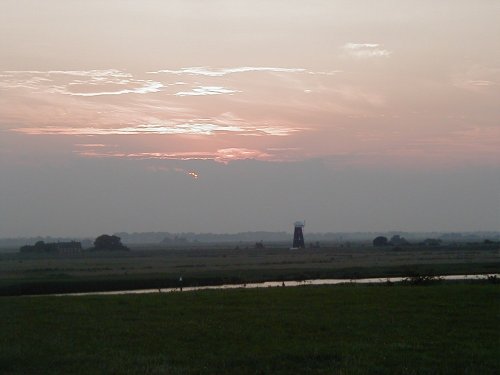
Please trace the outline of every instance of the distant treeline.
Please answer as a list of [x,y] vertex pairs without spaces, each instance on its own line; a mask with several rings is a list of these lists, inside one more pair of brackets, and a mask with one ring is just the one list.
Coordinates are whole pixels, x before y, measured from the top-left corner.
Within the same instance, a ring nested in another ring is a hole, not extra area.
[[9,247],[18,247],[26,245],[34,246],[37,243],[41,241],[47,243],[71,242],[76,240],[76,241],[80,242],[83,248],[89,248],[93,246],[93,239],[87,238],[65,237],[56,237],[46,236],[44,237],[39,236],[35,237],[29,237],[7,238],[0,238],[0,247],[6,248]]
[[[36,253],[40,254],[47,253],[74,253],[81,252],[83,249],[81,242],[76,241],[47,243],[43,241],[38,241],[33,245],[25,245],[20,247],[19,251],[22,253]],[[130,251],[127,247],[122,244],[120,237],[113,235],[102,234],[96,238],[93,244],[94,246],[87,249],[94,251]]]
[[[114,234],[121,238],[124,243],[131,244],[158,243],[172,244],[179,243],[219,243],[226,242],[230,243],[243,242],[254,243],[257,241],[262,241],[266,243],[273,242],[290,242],[293,236],[291,232],[276,232],[257,231],[253,232],[243,232],[231,234],[204,233],[184,232],[179,233],[159,232],[146,232],[132,233],[122,232]],[[485,239],[496,240],[500,240],[500,232],[481,232],[459,233],[419,232],[383,232],[379,233],[371,232],[333,232],[321,233],[307,232],[307,227],[304,234],[306,242],[325,241],[337,242],[356,241],[367,241],[371,242],[376,236],[381,235],[386,236],[390,238],[396,235],[403,237],[413,242],[422,241],[428,238],[434,238],[442,240],[444,242],[478,242]]]
[[76,241],[64,242],[45,243],[44,241],[39,241],[32,245],[25,245],[20,247],[20,253],[59,253],[76,252],[80,252],[82,249],[81,243]]
[[[289,242],[292,238],[292,232],[276,232],[256,231],[254,232],[243,232],[231,234],[204,233],[184,232],[179,233],[161,232],[141,232],[129,233],[125,232],[115,233],[125,244],[156,244],[206,243],[221,243],[226,242],[231,243],[244,242],[253,243],[257,241],[270,242]],[[336,232],[319,233],[308,232],[306,227],[305,236],[307,242],[322,241],[340,242],[355,241],[366,241],[371,242],[376,236],[385,236],[389,238],[398,235],[412,242],[422,241],[428,238],[440,239],[444,242],[480,242],[487,239],[500,242],[500,232],[471,232],[453,233],[431,232]],[[75,241],[75,237],[39,237],[0,238],[0,248],[17,247],[25,245],[33,245],[41,240],[47,243]],[[88,238],[77,239],[85,250],[92,247],[94,239]]]

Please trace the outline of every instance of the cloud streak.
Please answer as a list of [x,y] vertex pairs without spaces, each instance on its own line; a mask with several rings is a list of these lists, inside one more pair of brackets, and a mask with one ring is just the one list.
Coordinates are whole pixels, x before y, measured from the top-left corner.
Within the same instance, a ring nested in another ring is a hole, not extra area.
[[65,75],[69,76],[90,77],[92,78],[97,77],[103,77],[126,78],[130,78],[133,76],[131,74],[117,69],[106,69],[104,70],[53,70],[45,71],[31,70],[23,71],[19,70],[5,71],[3,72],[10,75],[43,75],[47,76],[56,75]]
[[386,49],[381,48],[380,49],[381,45],[376,43],[346,43],[342,48],[348,55],[353,57],[360,58],[383,57],[387,57],[393,53]]
[[189,75],[198,75],[212,77],[221,77],[230,74],[252,72],[273,72],[284,73],[303,72],[306,70],[302,68],[294,68],[272,67],[248,67],[240,67],[217,69],[212,69],[208,67],[189,67],[183,68],[176,70],[167,69],[155,71],[150,71],[146,73],[150,74],[169,73],[169,74],[182,75],[184,74]]
[[212,95],[231,94],[236,93],[242,91],[228,89],[220,86],[200,86],[194,88],[190,91],[184,91],[178,92],[173,95],[178,96],[203,96]]
[[[120,158],[146,160],[179,160],[183,161],[196,160],[212,160],[221,163],[226,164],[232,161],[252,159],[253,160],[265,160],[270,161],[274,160],[274,156],[266,152],[255,149],[241,148],[222,148],[224,149],[219,149],[214,152],[143,152],[135,153],[115,152],[111,151],[107,152],[100,152],[92,150],[88,151],[76,151],[77,154],[88,157],[107,158]],[[194,174],[190,177],[197,178]]]
[[75,96],[90,97],[108,95],[138,94],[144,94],[160,92],[166,86],[159,82],[153,81],[143,86],[137,88],[131,89],[126,89],[114,91],[90,92],[72,92],[67,90],[55,89],[54,92],[56,92],[67,95]]
[[[65,95],[76,97],[89,98],[102,96],[141,95],[161,92],[178,97],[199,96],[228,95],[242,92],[242,90],[225,87],[221,85],[203,85],[204,82],[194,82],[199,86],[194,86],[188,90],[184,90],[176,92],[169,92],[168,87],[191,84],[183,81],[166,82],[159,80],[138,79],[130,73],[116,69],[106,69],[104,70],[30,70],[22,71],[18,70],[4,71],[0,76],[0,88],[7,89],[25,89],[32,93],[45,93]],[[215,69],[207,67],[192,67],[175,70],[169,69],[146,73],[152,74],[167,73],[178,75],[202,76],[200,78],[209,79],[215,77],[222,77],[233,74],[253,72],[268,73],[301,73],[319,76],[332,76],[342,72],[338,70],[312,71],[302,68],[264,67],[256,67],[244,66]]]
[[[88,97],[112,95],[135,94],[142,94],[155,93],[163,90],[167,86],[161,82],[148,80],[136,79],[129,73],[114,69],[108,69],[106,70],[83,70],[75,71],[71,70],[65,71],[58,70],[42,71],[5,71],[2,76],[4,79],[0,81],[0,87],[7,89],[23,88],[36,92],[45,92],[53,94],[60,94],[74,96]],[[98,86],[107,88],[101,91],[77,92],[74,88],[85,88],[89,86],[94,88]],[[122,86],[117,90],[109,90],[109,86]],[[130,88],[120,88],[127,84]],[[176,85],[181,83],[177,82],[169,85]]]
[[154,134],[159,135],[213,135],[217,133],[232,133],[250,136],[268,135],[273,136],[286,136],[299,130],[294,128],[259,126],[206,123],[188,123],[175,124],[167,123],[139,125],[113,128],[93,127],[59,127],[55,126],[41,127],[31,127],[10,129],[11,131],[30,135],[61,135],[84,136],[126,135]]

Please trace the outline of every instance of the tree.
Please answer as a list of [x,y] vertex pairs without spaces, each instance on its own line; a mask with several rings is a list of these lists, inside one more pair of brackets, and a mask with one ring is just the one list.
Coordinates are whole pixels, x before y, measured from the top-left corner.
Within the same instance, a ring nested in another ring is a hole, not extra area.
[[45,251],[46,249],[46,245],[44,241],[37,241],[33,247],[34,247],[34,251],[41,252]]
[[256,242],[255,244],[255,248],[258,249],[264,249],[265,247],[263,241],[261,240],[260,242]]
[[400,236],[401,235],[394,235],[389,242],[388,245],[396,246],[409,245],[409,243],[405,238]]
[[377,236],[373,241],[373,246],[376,247],[388,246],[389,245],[388,240],[386,237],[382,236]]
[[94,250],[99,250],[120,251],[128,251],[129,249],[121,243],[120,237],[113,235],[104,234],[97,237],[94,242]]
[[441,245],[442,241],[439,239],[429,238],[427,239],[426,239],[421,243],[425,246],[433,247],[437,247]]

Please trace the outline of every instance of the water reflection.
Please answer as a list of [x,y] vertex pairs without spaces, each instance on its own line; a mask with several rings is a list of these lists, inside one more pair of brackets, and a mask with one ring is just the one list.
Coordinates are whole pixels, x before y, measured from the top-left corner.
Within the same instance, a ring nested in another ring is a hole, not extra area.
[[[271,281],[256,283],[234,284],[230,284],[207,286],[179,287],[175,288],[159,288],[153,289],[131,290],[96,292],[77,293],[57,294],[57,296],[74,296],[97,295],[111,295],[134,294],[161,293],[186,292],[204,290],[239,289],[250,289],[276,287],[292,287],[312,285],[358,284],[370,284],[393,283],[401,282],[407,279],[407,277],[391,277],[389,278],[375,278],[353,279],[315,279],[299,281]],[[485,280],[489,277],[500,277],[500,274],[484,274],[482,275],[453,275],[437,276],[435,277],[444,280]]]

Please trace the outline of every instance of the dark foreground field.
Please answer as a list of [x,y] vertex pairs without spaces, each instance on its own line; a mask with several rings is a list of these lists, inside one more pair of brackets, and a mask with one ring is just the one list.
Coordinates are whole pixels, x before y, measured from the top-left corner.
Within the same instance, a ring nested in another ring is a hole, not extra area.
[[469,284],[460,283],[425,286],[352,286],[273,288],[258,290],[211,291],[146,295],[67,297],[0,297],[0,373],[13,374],[235,374],[303,373],[348,374],[495,374],[500,370],[500,288],[498,284]]

